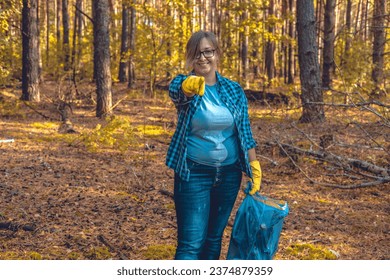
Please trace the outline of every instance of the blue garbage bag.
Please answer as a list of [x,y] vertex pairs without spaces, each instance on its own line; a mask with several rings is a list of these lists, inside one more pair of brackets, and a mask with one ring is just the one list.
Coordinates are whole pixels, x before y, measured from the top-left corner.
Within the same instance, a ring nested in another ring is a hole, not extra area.
[[[254,196],[247,195],[244,199],[237,212],[232,231],[227,257],[228,260],[271,260],[277,251],[279,239],[283,224],[284,219],[288,214],[289,210],[287,202],[266,197],[256,193]],[[245,192],[248,193],[248,187]]]

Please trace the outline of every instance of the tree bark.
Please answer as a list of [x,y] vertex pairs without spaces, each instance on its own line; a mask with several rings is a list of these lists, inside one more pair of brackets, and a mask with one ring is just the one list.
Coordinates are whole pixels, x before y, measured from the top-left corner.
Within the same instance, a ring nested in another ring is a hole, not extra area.
[[135,80],[136,79],[135,74],[135,69],[134,56],[135,46],[136,26],[136,10],[134,4],[135,6],[135,0],[133,0],[130,9],[130,22],[129,39],[130,43],[129,44],[130,51],[129,64],[129,71],[128,76],[129,74],[128,83],[128,88],[130,88],[134,86]]
[[[60,0],[55,0],[55,2],[54,2],[56,6],[55,9],[56,16],[55,17],[56,37],[56,49],[57,65],[59,65],[62,63],[61,50],[61,28],[60,30],[61,23],[61,19],[62,1]],[[58,75],[59,70],[59,66],[56,67],[57,75]]]
[[[268,40],[266,44],[265,63],[266,71],[268,79],[268,81],[270,81],[274,78],[275,66],[275,57],[274,59],[275,51],[275,44],[272,40]],[[269,10],[269,16],[273,16],[274,14],[274,0],[270,0],[269,5],[268,12]],[[271,34],[273,34],[274,30],[274,26],[269,26],[267,31]]]
[[64,65],[64,71],[67,71],[71,69],[70,64],[70,53],[69,26],[69,20],[68,5],[68,1],[66,0],[62,0],[62,11],[63,31],[63,45]]
[[[245,27],[241,30],[239,34],[241,45],[240,43],[240,48],[241,68],[240,66],[241,73],[241,77],[245,82],[246,80],[248,68],[248,46],[249,42],[248,37],[247,27]],[[244,10],[240,16],[240,22],[244,22],[247,18],[248,14],[248,12]]]
[[[294,66],[294,49],[292,43],[292,42],[290,42],[288,46],[288,79],[287,83],[289,84],[293,84],[294,82],[294,75],[295,71]],[[288,34],[291,41],[294,38],[294,25],[292,21],[293,20],[289,20]],[[293,11],[293,0],[289,0],[289,11],[292,15]]]
[[372,73],[372,78],[375,84],[376,89],[375,90],[378,94],[383,78],[384,56],[384,49],[386,41],[385,34],[384,24],[384,20],[386,13],[386,0],[375,0],[374,4],[373,27],[372,29],[374,37],[373,42],[373,48],[372,59],[374,66]]
[[361,23],[362,35],[362,40],[365,41],[366,41],[368,36],[367,31],[367,26],[368,10],[369,0],[363,0],[362,7],[361,20],[360,18]]
[[[81,58],[80,53],[81,55],[81,32],[82,24],[81,15],[80,11],[82,10],[82,0],[76,0],[74,17],[72,45],[71,58],[72,75],[72,79],[74,83],[75,86],[76,84],[76,76],[78,71],[80,59]],[[77,86],[76,89],[77,91]]]
[[297,20],[298,42],[298,56],[300,69],[301,91],[301,98],[303,110],[300,122],[323,122],[325,119],[324,109],[323,105],[310,104],[310,102],[322,102],[323,98],[320,81],[320,74],[317,53],[318,55],[318,48],[316,42],[316,23],[314,15],[314,6],[312,0],[297,0]]
[[49,65],[50,45],[50,40],[49,42],[50,36],[50,1],[48,0],[46,0],[46,65],[44,66],[48,67]]
[[96,116],[101,117],[111,114],[112,106],[111,78],[110,61],[110,47],[109,24],[109,9],[108,0],[93,0],[94,12],[94,58],[96,86],[97,97]]
[[119,81],[123,83],[128,81],[128,76],[129,64],[128,60],[129,42],[129,9],[127,4],[123,2],[122,7],[122,24],[121,45],[121,57],[119,66],[119,70],[118,77]]
[[22,56],[23,63],[22,70],[22,93],[21,100],[40,102],[39,79],[39,63],[38,40],[39,40],[38,33],[38,26],[37,15],[38,5],[37,0],[23,0],[22,17],[22,49],[23,47]]
[[330,88],[332,80],[331,78],[331,74],[334,64],[334,50],[335,28],[335,4],[336,6],[335,0],[327,0],[325,8],[324,25],[324,30],[323,53],[323,59],[322,82],[322,87],[326,88]]
[[351,16],[352,10],[352,2],[351,0],[347,0],[347,4],[345,14],[345,32],[344,30],[345,43],[344,56],[341,62],[342,65],[349,61],[350,52],[352,39],[351,38],[351,34],[352,30],[351,29],[352,25],[351,20],[352,14]]
[[316,36],[318,49],[318,53],[317,55],[320,63],[321,63],[322,53],[321,54],[322,51],[320,47],[320,43],[322,42],[321,38],[323,27],[323,23],[322,19],[324,4],[324,0],[317,0],[316,7],[315,15],[316,23]]
[[[76,59],[76,63],[78,70],[82,67],[81,63],[82,51],[82,37],[83,33],[84,25],[83,15],[81,11],[83,10],[83,0],[76,0],[76,4],[77,32],[77,44]],[[84,79],[83,75],[84,71],[81,71],[80,75],[80,79]]]

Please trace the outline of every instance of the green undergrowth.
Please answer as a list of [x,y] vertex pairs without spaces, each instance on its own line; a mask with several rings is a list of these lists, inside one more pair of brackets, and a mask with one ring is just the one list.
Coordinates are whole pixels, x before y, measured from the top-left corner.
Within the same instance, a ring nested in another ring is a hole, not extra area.
[[139,141],[139,137],[137,137],[136,130],[131,124],[130,119],[126,117],[111,116],[106,119],[106,122],[103,124],[97,124],[95,128],[91,131],[87,131],[82,133],[81,137],[82,143],[86,146],[89,151],[97,152],[101,149],[108,148],[112,148],[117,149],[122,152],[125,152],[129,146],[134,145],[138,145]]
[[[101,123],[97,124],[95,128],[89,129],[75,128],[81,133],[58,133],[58,129],[61,123],[57,122],[34,122],[25,127],[19,128],[23,132],[17,137],[26,137],[38,142],[64,142],[70,145],[82,145],[86,147],[89,152],[99,152],[108,149],[110,149],[124,153],[131,147],[138,147],[143,145],[145,138],[155,138],[167,136],[171,134],[161,126],[155,125],[133,125],[129,117],[119,116],[109,116]],[[16,137],[16,135],[9,135]]]
[[145,136],[152,137],[159,137],[165,135],[170,135],[162,126],[150,125],[139,125],[141,126],[137,126],[137,131],[139,136],[141,137]]
[[106,246],[102,246],[100,247],[92,247],[85,252],[78,252],[74,251],[70,252],[66,252],[63,250],[51,250],[43,254],[33,251],[23,251],[19,252],[11,251],[0,252],[0,260],[81,260],[85,259],[94,260],[104,260],[111,259],[114,257]]
[[100,247],[94,247],[89,250],[85,255],[87,259],[96,260],[100,260],[111,259],[112,257],[112,256],[108,248],[104,246]]
[[83,132],[81,137],[82,143],[86,146],[88,150],[95,152],[105,148],[112,148],[121,152],[126,152],[130,146],[139,146],[144,142],[142,138],[160,137],[165,136],[170,134],[161,126],[151,125],[138,125],[136,126],[132,124],[129,118],[120,116],[112,116],[108,118],[104,124],[99,124],[91,131]]
[[287,253],[297,259],[302,260],[333,260],[337,259],[337,256],[330,250],[321,245],[305,244],[292,244],[286,249]]
[[172,259],[174,258],[175,250],[175,246],[167,244],[168,245],[161,244],[157,244],[159,245],[153,245],[149,246],[146,250],[142,252],[144,259],[149,260],[167,260]]
[[43,258],[41,254],[37,252],[33,251],[29,251],[21,253],[19,253],[12,251],[8,251],[4,252],[0,252],[0,260],[42,260]]
[[31,126],[37,129],[47,130],[56,129],[57,129],[59,124],[55,122],[35,122],[31,124]]

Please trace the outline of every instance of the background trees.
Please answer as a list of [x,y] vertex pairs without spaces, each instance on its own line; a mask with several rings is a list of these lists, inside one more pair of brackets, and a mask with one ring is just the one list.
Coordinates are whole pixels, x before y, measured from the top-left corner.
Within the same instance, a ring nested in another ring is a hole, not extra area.
[[[278,88],[291,93],[299,88],[299,72],[296,24],[297,19],[296,0],[231,0],[227,1],[217,0],[190,1],[186,0],[154,1],[121,0],[123,1],[109,1],[110,25],[109,35],[111,42],[109,49],[111,57],[110,69],[113,74],[113,81],[125,82],[124,76],[128,75],[128,83],[130,87],[140,82],[147,86],[149,92],[153,95],[156,85],[165,83],[175,74],[184,71],[184,50],[185,44],[192,32],[201,29],[213,30],[217,35],[225,53],[220,68],[223,74],[239,81],[244,87],[256,90],[268,90],[273,91]],[[325,87],[332,86],[332,95],[345,102],[358,95],[351,95],[352,92],[367,93],[379,90],[386,95],[390,68],[387,58],[389,52],[388,35],[385,27],[389,25],[389,17],[385,15],[389,7],[388,1],[382,0],[371,1],[363,0],[338,1],[334,0],[322,1],[313,1],[314,6],[316,29],[315,39],[318,47],[317,57],[322,75],[322,83]],[[93,78],[94,53],[93,42],[92,5],[95,1],[69,0],[46,1],[40,1],[39,10],[39,27],[43,32],[39,32],[43,67],[41,72],[43,77],[62,77],[72,66],[76,81]],[[5,84],[10,84],[15,79],[21,79],[22,73],[20,24],[22,5],[21,0],[6,2],[1,12],[1,26],[0,79]],[[77,55],[77,64],[74,60],[73,55]],[[337,80],[331,85],[330,78]]]

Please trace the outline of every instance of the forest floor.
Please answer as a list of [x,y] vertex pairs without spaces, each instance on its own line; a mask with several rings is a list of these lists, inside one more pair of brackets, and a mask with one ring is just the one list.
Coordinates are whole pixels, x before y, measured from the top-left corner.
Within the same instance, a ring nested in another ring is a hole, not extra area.
[[[47,82],[41,87],[42,101],[39,105],[20,102],[21,89],[0,89],[0,139],[15,139],[10,143],[0,143],[0,259],[172,259],[176,243],[176,222],[174,204],[171,195],[173,191],[173,172],[165,166],[165,155],[176,124],[176,111],[166,92],[159,92],[153,97],[143,95],[142,90],[128,90],[118,85],[114,86],[114,104],[119,101],[114,110],[115,118],[104,120],[95,118],[95,110],[93,85],[86,85],[80,89],[83,94],[72,101],[72,111],[69,117],[76,133],[62,133],[56,102],[56,84]],[[318,150],[321,136],[330,135],[331,143],[327,150],[352,158],[358,158],[388,169],[390,165],[389,150],[389,128],[381,125],[376,115],[360,109],[326,108],[327,121],[320,124],[298,124],[300,111],[284,106],[264,105],[250,102],[250,115],[254,136],[259,145],[257,152],[263,171],[262,195],[288,201],[290,210],[283,227],[276,259],[328,259],[369,260],[390,259],[390,183],[346,189],[309,182],[331,182],[337,186],[359,184],[361,176],[357,170],[353,176],[340,168],[306,155],[288,156],[276,143],[286,143],[307,149]],[[241,190],[224,235],[221,259],[225,259],[235,213],[244,196]]]

